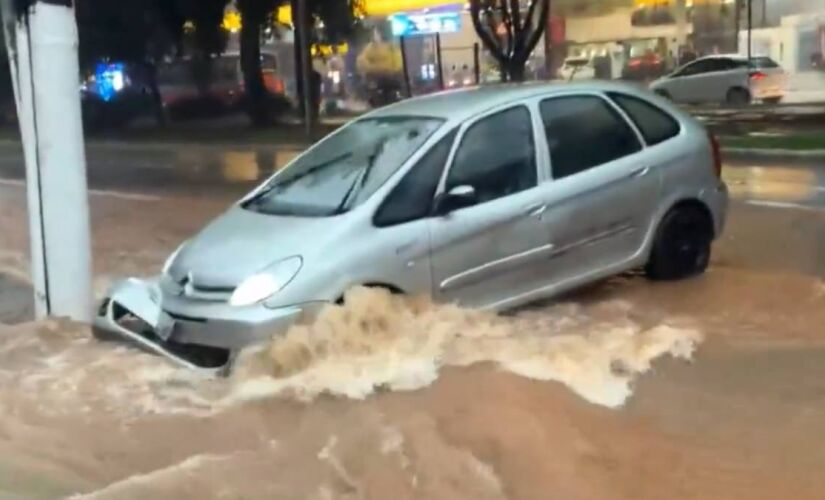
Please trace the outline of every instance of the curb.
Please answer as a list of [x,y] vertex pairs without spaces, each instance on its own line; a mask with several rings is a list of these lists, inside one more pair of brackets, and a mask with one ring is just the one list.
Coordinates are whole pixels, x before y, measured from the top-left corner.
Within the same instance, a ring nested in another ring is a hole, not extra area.
[[[231,151],[248,151],[253,150],[258,152],[279,153],[304,151],[309,145],[293,144],[243,143],[217,142],[209,143],[187,142],[173,142],[157,141],[153,142],[110,140],[99,141],[95,140],[86,141],[86,148],[95,150],[130,151],[153,151],[164,152],[169,150],[178,149],[196,150],[206,152],[218,151],[222,152]],[[7,139],[0,139],[0,148],[20,148],[22,144],[18,141]]]
[[[251,151],[276,154],[296,154],[304,151],[309,145],[295,144],[238,143],[210,143],[206,144],[194,142],[147,142],[110,140],[104,141],[97,141],[93,140],[86,143],[87,149],[122,152],[127,151],[154,151],[163,152],[173,149],[195,150],[205,152],[220,152],[233,151],[246,152]],[[821,160],[825,163],[825,149],[808,150],[732,148],[722,147],[722,154],[734,158],[751,158],[805,160]],[[0,147],[21,148],[20,142],[8,139],[0,139]]]
[[805,150],[771,149],[730,148],[722,147],[722,153],[727,156],[737,158],[753,158],[776,159],[813,160],[820,160],[825,161],[825,149]]

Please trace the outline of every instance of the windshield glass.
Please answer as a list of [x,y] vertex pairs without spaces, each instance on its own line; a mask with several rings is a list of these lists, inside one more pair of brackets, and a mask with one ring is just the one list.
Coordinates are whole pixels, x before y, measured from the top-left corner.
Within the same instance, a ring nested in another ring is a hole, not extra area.
[[387,180],[444,122],[440,119],[421,117],[382,117],[359,120],[352,123],[324,140],[277,175],[253,197],[244,203],[244,208],[273,215],[326,216],[342,213],[365,200]]

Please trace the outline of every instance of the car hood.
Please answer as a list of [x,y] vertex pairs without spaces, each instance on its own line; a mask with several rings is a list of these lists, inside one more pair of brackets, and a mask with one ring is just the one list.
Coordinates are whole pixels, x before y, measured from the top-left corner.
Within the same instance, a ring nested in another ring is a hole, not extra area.
[[298,255],[303,257],[324,247],[337,233],[336,229],[341,227],[341,216],[327,217],[300,217],[267,215],[245,210],[239,207],[234,207],[215,220],[183,246],[170,265],[169,273],[178,283],[187,277],[195,287],[222,289],[236,287],[242,280],[260,271],[271,264],[285,258]]

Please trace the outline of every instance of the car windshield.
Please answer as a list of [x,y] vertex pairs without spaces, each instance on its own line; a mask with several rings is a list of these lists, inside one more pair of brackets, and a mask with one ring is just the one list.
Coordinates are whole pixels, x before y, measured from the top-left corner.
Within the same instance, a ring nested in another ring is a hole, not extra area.
[[410,157],[442,124],[444,120],[425,117],[383,117],[357,120],[325,139],[278,174],[242,206],[248,210],[275,215],[314,216],[327,216],[342,213],[364,201],[407,161]]

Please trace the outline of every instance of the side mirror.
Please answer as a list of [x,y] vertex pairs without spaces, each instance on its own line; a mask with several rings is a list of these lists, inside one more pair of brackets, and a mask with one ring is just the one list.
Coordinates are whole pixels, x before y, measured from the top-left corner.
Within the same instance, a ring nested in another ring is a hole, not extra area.
[[441,216],[446,215],[456,210],[474,205],[477,201],[475,189],[469,185],[459,185],[452,188],[447,192],[441,195],[436,199],[435,208],[435,214]]

